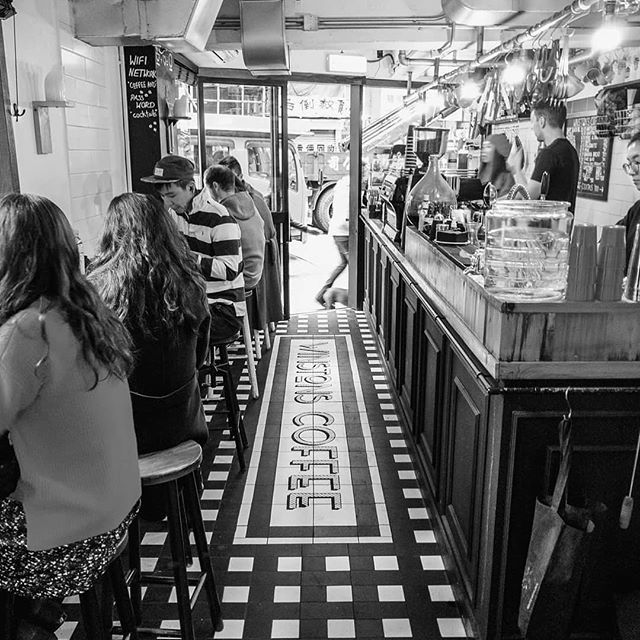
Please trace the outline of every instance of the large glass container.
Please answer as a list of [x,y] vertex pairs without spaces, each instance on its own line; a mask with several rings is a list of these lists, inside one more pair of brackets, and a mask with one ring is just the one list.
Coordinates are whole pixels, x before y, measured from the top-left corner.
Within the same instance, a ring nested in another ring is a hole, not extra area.
[[428,234],[431,230],[435,231],[435,224],[450,218],[452,209],[456,208],[456,195],[440,172],[438,164],[439,157],[434,154],[429,156],[427,172],[415,185],[410,192],[405,205],[405,215],[418,229]]
[[525,200],[502,200],[496,202],[485,218],[486,244],[484,268],[485,288],[502,298],[517,301],[533,301],[556,300],[564,297],[567,281],[569,245],[573,216],[568,210],[569,203],[553,201]]

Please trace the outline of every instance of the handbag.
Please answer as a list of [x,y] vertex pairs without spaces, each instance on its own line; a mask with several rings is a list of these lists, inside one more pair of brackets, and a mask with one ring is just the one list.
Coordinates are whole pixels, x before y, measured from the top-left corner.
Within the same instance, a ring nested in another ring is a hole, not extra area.
[[4,499],[15,491],[20,474],[18,462],[12,445],[9,438],[9,434],[5,433],[0,439],[0,499]]
[[566,504],[566,488],[571,465],[572,449],[572,427],[570,418],[564,417],[559,425],[561,460],[552,498],[536,499],[532,530],[522,584],[518,623],[521,633],[528,639],[558,640],[568,638],[582,575],[586,560],[589,539],[594,529],[592,510],[574,507]]

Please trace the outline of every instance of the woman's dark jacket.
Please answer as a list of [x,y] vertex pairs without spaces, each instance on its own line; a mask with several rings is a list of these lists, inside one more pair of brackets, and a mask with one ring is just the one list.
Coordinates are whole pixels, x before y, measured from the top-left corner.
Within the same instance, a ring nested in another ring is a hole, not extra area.
[[202,445],[207,441],[208,432],[199,391],[197,369],[202,365],[207,352],[210,320],[208,306],[204,297],[189,306],[197,312],[196,330],[184,326],[156,329],[153,337],[144,336],[142,330],[129,328],[134,346],[135,367],[129,378],[135,428],[139,455],[169,448],[191,438]]

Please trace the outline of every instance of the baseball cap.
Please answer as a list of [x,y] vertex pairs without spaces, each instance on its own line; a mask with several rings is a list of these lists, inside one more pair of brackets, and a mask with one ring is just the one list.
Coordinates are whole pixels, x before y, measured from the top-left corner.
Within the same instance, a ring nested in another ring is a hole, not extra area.
[[159,160],[155,165],[153,175],[141,178],[142,182],[155,184],[170,183],[176,182],[180,180],[189,180],[193,179],[195,171],[195,165],[189,159],[175,155],[167,155]]

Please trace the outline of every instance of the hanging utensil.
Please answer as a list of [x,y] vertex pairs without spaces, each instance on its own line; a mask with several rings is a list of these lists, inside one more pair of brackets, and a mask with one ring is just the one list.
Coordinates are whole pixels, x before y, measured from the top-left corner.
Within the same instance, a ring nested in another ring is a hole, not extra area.
[[619,519],[619,525],[621,529],[626,530],[629,526],[630,521],[632,514],[634,501],[633,500],[632,493],[640,450],[640,432],[639,430],[634,462],[628,495],[624,497],[621,508]]
[[540,200],[546,200],[550,184],[550,177],[548,172],[544,171],[541,177]]
[[483,193],[483,202],[486,208],[492,208],[493,204],[497,198],[497,190],[495,186],[490,182],[485,186]]

